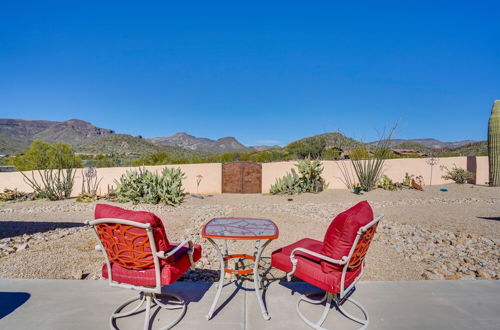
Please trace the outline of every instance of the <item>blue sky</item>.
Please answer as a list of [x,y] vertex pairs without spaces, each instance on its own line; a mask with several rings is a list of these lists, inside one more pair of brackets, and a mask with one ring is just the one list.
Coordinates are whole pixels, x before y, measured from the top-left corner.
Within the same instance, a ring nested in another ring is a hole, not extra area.
[[482,139],[486,137],[487,121],[493,100],[500,98],[500,5],[498,1],[288,1],[180,1],[174,2],[78,1],[3,1],[0,5],[0,117],[30,119],[64,120],[78,118],[118,132],[148,137],[167,136],[179,131],[210,138],[234,136],[245,144],[277,143],[282,145],[302,137],[339,130],[349,136],[365,141],[377,139],[377,132],[399,120],[398,138],[434,137],[443,140]]

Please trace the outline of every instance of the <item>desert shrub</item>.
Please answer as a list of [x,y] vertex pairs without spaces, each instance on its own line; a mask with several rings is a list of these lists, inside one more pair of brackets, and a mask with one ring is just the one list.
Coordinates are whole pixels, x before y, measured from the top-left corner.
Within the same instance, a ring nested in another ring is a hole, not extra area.
[[367,149],[363,148],[356,148],[352,150],[349,156],[349,158],[357,160],[370,158],[370,155]]
[[293,169],[283,177],[276,180],[275,184],[271,186],[270,191],[271,194],[291,194],[311,192],[314,193],[320,192],[327,188],[324,180],[321,176],[323,169],[320,160],[311,160],[307,158],[300,161],[294,166],[297,166],[299,174]]
[[324,160],[335,160],[339,159],[340,155],[339,151],[335,149],[326,149],[322,152],[321,157]]
[[453,164],[453,168],[451,170],[449,169],[445,166],[444,165],[439,168],[442,168],[440,169],[445,171],[445,173],[442,177],[443,179],[448,180],[452,180],[456,183],[459,184],[463,184],[470,180],[474,178],[474,174],[462,168],[458,168],[455,164]]
[[405,178],[403,180],[402,185],[408,187],[412,188],[412,180],[414,177],[414,176],[412,173],[410,176],[410,174],[406,172],[405,174]]
[[27,193],[19,191],[16,189],[11,189],[5,188],[3,192],[0,192],[0,201],[17,201],[32,200],[36,198],[36,195],[33,193]]
[[306,139],[293,142],[286,146],[285,149],[287,153],[301,159],[309,157],[313,158],[317,158],[321,157],[323,151],[327,143],[326,139],[321,137],[314,137]]
[[15,157],[11,160],[18,170],[23,171],[32,171],[29,175],[21,171],[26,183],[30,185],[36,195],[42,195],[51,200],[57,200],[69,198],[74,184],[74,179],[76,172],[76,168],[80,166],[80,158],[76,157],[72,147],[63,143],[58,143],[50,144],[36,139],[31,145],[29,150],[23,155]]
[[133,170],[127,172],[121,176],[119,180],[114,180],[117,185],[116,194],[117,200],[121,202],[148,203],[155,204],[162,203],[167,205],[176,206],[181,204],[186,194],[185,193],[182,186],[182,179],[185,177],[183,172],[178,168],[165,168],[159,175],[141,167],[138,171]]
[[378,184],[383,173],[384,164],[386,159],[392,157],[392,152],[390,148],[392,136],[397,126],[396,124],[383,139],[381,139],[373,152],[372,158],[365,149],[358,149],[359,151],[354,150],[350,155],[350,159],[358,180],[359,184],[363,187],[365,191],[370,191],[377,187]]
[[396,183],[393,182],[390,178],[385,175],[383,175],[380,180],[377,186],[379,188],[386,190],[393,191],[400,190],[400,184]]

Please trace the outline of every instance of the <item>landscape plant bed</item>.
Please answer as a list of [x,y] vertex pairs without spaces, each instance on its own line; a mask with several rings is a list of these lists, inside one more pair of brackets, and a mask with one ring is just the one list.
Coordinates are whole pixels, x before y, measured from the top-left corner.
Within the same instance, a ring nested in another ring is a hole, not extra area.
[[[453,184],[445,186],[450,190],[445,194],[438,190],[444,186],[430,187],[425,191],[405,190],[396,193],[380,190],[374,190],[363,196],[357,196],[346,190],[331,190],[316,194],[299,194],[289,201],[287,196],[239,195],[216,195],[207,199],[188,198],[182,205],[175,207],[163,205],[99,202],[113,204],[130,209],[152,211],[163,219],[169,236],[174,241],[179,238],[189,238],[203,246],[203,254],[196,271],[187,273],[183,280],[217,280],[218,261],[212,248],[199,235],[202,225],[212,218],[224,216],[249,216],[272,218],[280,228],[280,238],[272,243],[263,261],[268,264],[270,251],[280,246],[288,244],[304,236],[322,240],[329,221],[337,214],[360,200],[368,199],[377,213],[382,212],[387,215],[379,226],[373,245],[369,252],[365,280],[473,279],[498,279],[500,254],[500,222],[497,217],[500,212],[500,199],[491,196],[500,196],[500,188],[495,188]],[[94,248],[96,242],[90,230],[82,225],[83,221],[92,217],[96,202],[78,203],[73,199],[61,201],[36,200],[20,203],[0,202],[0,250],[0,278],[44,278],[99,279],[103,258]],[[239,242],[230,242],[236,251],[250,248]],[[272,279],[284,276],[278,271],[274,270],[269,275]]]

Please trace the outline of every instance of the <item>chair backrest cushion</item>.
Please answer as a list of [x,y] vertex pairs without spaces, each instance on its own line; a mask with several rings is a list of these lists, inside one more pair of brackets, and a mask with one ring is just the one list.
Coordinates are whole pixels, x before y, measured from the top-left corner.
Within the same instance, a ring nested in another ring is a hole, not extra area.
[[[340,259],[345,256],[348,256],[355,240],[358,230],[369,223],[373,220],[373,210],[367,201],[362,201],[349,209],[337,215],[330,224],[325,235],[322,250],[322,254],[334,259]],[[342,270],[343,266],[335,265],[322,260],[321,264],[323,272],[337,271]]]
[[[123,267],[130,269],[136,269],[149,268],[154,265],[149,241],[147,237],[147,232],[141,228],[118,224],[110,224],[97,225],[98,234],[107,251],[111,262],[119,263]],[[152,213],[144,211],[133,211],[110,205],[104,204],[97,204],[95,210],[95,219],[110,218],[120,219],[132,221],[140,223],[147,223],[151,224],[155,244],[158,251],[168,251],[171,247],[169,242],[163,225],[161,219]]]

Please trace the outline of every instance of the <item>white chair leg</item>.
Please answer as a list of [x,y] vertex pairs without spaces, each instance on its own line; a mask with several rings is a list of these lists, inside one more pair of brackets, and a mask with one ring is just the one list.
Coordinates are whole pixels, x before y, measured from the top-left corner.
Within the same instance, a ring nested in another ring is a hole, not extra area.
[[[343,315],[356,322],[362,324],[362,327],[358,328],[358,330],[362,330],[366,329],[369,323],[369,317],[368,313],[364,307],[358,302],[355,300],[351,298],[346,298],[348,299],[345,299],[341,306],[341,304],[337,302],[336,304],[338,309]],[[347,312],[342,306],[345,301],[349,301],[360,309],[364,315],[365,319],[360,319]]]
[[146,306],[145,317],[144,326],[144,330],[149,330],[150,317],[151,301],[151,296],[152,295],[148,294],[146,296]]
[[[307,324],[314,329],[321,330],[327,330],[321,326],[326,319],[329,311],[333,304],[333,295],[327,291],[324,295],[320,300],[315,300],[308,297],[318,294],[318,292],[313,292],[300,296],[297,302],[296,309],[301,319]],[[325,301],[325,307],[322,314],[320,318],[317,322],[313,322],[306,318],[302,313],[299,306],[301,301],[304,301],[313,304],[321,304]]]
[[[327,329],[322,327],[322,326],[326,319],[329,311],[334,304],[343,315],[352,320],[363,325],[359,328],[357,330],[362,330],[366,329],[369,323],[369,317],[367,312],[363,306],[358,302],[351,298],[347,298],[340,303],[338,296],[328,292],[325,292],[324,296],[321,299],[317,300],[310,298],[310,296],[317,295],[322,292],[319,292],[314,292],[303,295],[300,296],[298,302],[297,300],[296,308],[299,315],[302,320],[313,329],[321,330],[325,330]],[[302,301],[317,305],[320,304],[325,303],[325,307],[322,314],[320,318],[317,322],[313,322],[306,318],[300,310],[299,306]],[[354,316],[346,311],[341,305],[347,301],[349,301],[356,306],[363,312],[365,319],[361,319]]]
[[[129,300],[119,306],[111,316],[110,321],[110,329],[118,330],[115,324],[115,319],[118,318],[129,316],[137,312],[145,304],[144,330],[150,330],[149,326],[151,317],[151,306],[157,306],[169,310],[181,309],[181,311],[175,319],[167,325],[157,330],[163,330],[170,329],[178,323],[183,317],[186,311],[186,304],[184,300],[177,295],[172,293],[164,293],[160,294],[148,293],[141,293],[140,297]],[[139,304],[130,311],[120,313],[120,311],[130,304],[140,299]],[[159,300],[163,297],[171,298],[167,303],[163,303]]]

